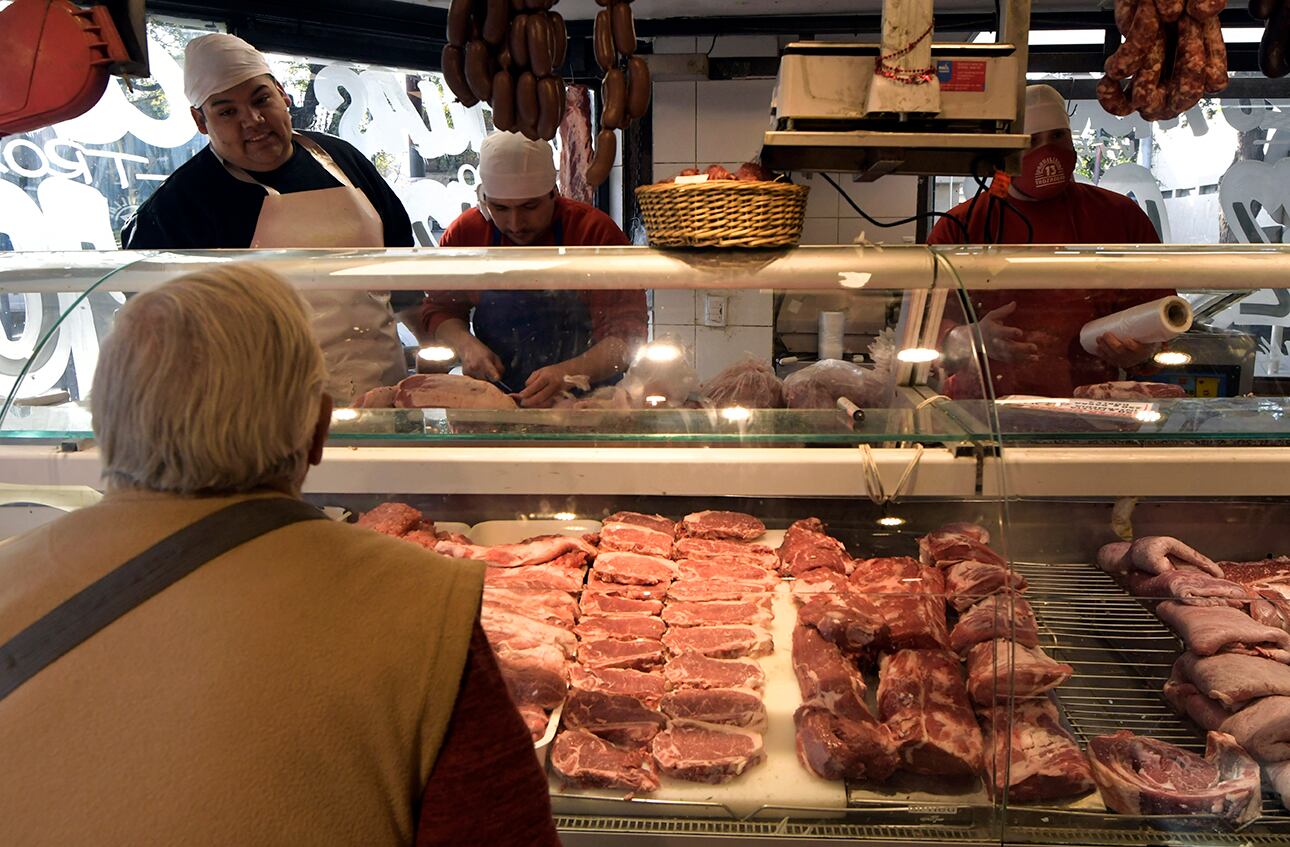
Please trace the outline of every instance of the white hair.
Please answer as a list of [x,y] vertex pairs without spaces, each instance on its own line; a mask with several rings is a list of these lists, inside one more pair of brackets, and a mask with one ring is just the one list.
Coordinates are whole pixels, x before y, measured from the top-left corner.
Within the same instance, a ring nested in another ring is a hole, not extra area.
[[243,263],[192,273],[134,297],[117,313],[114,328],[102,344],[91,395],[93,423],[109,484],[184,494],[235,494],[266,486],[298,485],[303,479],[319,410],[325,373],[323,357],[300,297],[277,274],[256,265]]

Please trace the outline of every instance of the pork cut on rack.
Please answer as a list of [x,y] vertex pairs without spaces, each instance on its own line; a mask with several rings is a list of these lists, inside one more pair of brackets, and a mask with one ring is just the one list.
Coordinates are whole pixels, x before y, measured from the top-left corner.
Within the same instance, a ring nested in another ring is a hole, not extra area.
[[1221,654],[1203,658],[1187,651],[1181,655],[1175,665],[1183,677],[1205,695],[1219,702],[1230,711],[1240,710],[1255,699],[1273,695],[1290,696],[1290,666],[1265,658],[1240,654]]
[[1274,762],[1290,760],[1290,696],[1268,696],[1259,699],[1242,709],[1223,723],[1221,731],[1234,736],[1244,749],[1263,762]]
[[593,569],[588,573],[583,597],[590,593],[598,593],[620,598],[635,600],[661,600],[666,596],[666,592],[670,582],[664,582],[653,584],[637,584],[608,580],[600,573]]
[[660,615],[664,604],[661,599],[631,599],[593,591],[587,591],[582,594],[580,602],[580,612],[583,617],[589,617],[624,614],[643,615]]
[[1215,577],[1223,578],[1224,574],[1221,568],[1212,560],[1176,538],[1165,536],[1146,536],[1134,540],[1129,549],[1128,557],[1134,569],[1151,574],[1160,574],[1184,565],[1196,568]]
[[1262,796],[1259,766],[1231,735],[1219,732],[1208,732],[1205,757],[1163,741],[1120,731],[1114,734],[1090,739],[1088,750],[1091,771],[1106,805],[1119,813],[1132,815],[1211,816],[1239,825],[1260,817]]
[[1130,571],[1125,578],[1125,584],[1131,594],[1137,597],[1175,599],[1190,605],[1225,605],[1241,609],[1252,601],[1250,590],[1236,582],[1215,577],[1190,566],[1180,566],[1174,569],[1158,574],[1147,574],[1137,570]]
[[642,526],[675,537],[676,527],[675,522],[665,517],[658,515],[649,515],[637,512],[621,511],[607,516],[602,520],[602,524],[622,523]]
[[617,668],[590,668],[575,663],[569,670],[569,683],[572,688],[632,696],[648,707],[656,710],[666,689],[664,675],[656,671],[648,672],[631,669]]
[[1204,730],[1218,730],[1231,714],[1215,700],[1201,693],[1184,675],[1181,667],[1176,662],[1171,675],[1165,684],[1162,693],[1164,698],[1179,715],[1190,719]]
[[678,535],[706,539],[752,541],[765,533],[765,526],[758,518],[738,512],[706,510],[686,515],[680,522],[677,528]]
[[756,601],[770,598],[767,587],[764,583],[724,579],[681,579],[668,586],[667,597],[670,601],[685,602],[738,601],[746,599]]
[[941,529],[920,538],[919,543],[920,561],[924,564],[946,567],[961,561],[977,561],[1006,567],[1006,561],[984,542],[980,540],[979,534],[957,530]]
[[773,641],[769,632],[762,628],[749,626],[700,626],[670,628],[661,639],[671,657],[689,653],[696,653],[713,658],[742,658],[769,655],[773,650]]
[[623,668],[647,671],[662,665],[665,660],[664,643],[657,639],[641,638],[625,639],[608,638],[592,641],[582,641],[577,648],[577,659],[580,664],[590,669]]
[[627,523],[606,523],[601,526],[599,549],[603,552],[625,552],[664,557],[670,557],[672,553],[673,537],[671,533],[665,533],[649,527]]
[[767,711],[759,692],[749,689],[727,688],[678,688],[666,693],[661,700],[660,710],[674,720],[687,720],[740,727],[763,733],[767,725]]
[[660,617],[629,614],[610,615],[589,617],[578,623],[574,629],[575,636],[584,641],[596,641],[606,639],[628,640],[637,639],[659,639],[665,633],[666,625]]
[[691,688],[742,688],[761,692],[765,685],[765,675],[757,662],[744,659],[715,659],[695,653],[683,653],[667,662],[662,672],[668,689]]
[[787,530],[782,543],[777,552],[780,562],[780,572],[787,576],[799,576],[809,571],[822,568],[843,574],[850,573],[852,560],[847,554],[843,544],[826,533],[824,524],[817,518],[812,517],[794,522]]
[[677,539],[674,548],[674,555],[678,561],[684,559],[692,559],[737,564],[743,564],[759,566],[765,571],[774,571],[778,565],[778,558],[774,550],[764,545],[740,541],[685,537]]
[[680,721],[675,721],[653,739],[651,748],[655,762],[662,773],[671,777],[688,781],[715,784],[728,782],[764,760],[765,755],[762,737],[759,733],[735,727]]
[[726,559],[709,560],[703,559],[682,559],[677,562],[678,575],[677,580],[681,582],[735,582],[746,585],[753,584],[759,585],[761,591],[770,591],[780,582],[777,575],[760,564]]
[[1039,643],[1038,625],[1033,609],[1025,598],[1017,595],[1003,593],[986,597],[962,614],[950,635],[950,648],[963,657],[973,645],[997,639],[1010,639],[1026,647],[1037,647]]
[[670,602],[665,605],[662,617],[669,627],[719,626],[724,625],[747,625],[761,627],[768,627],[773,617],[771,612],[769,595],[754,595],[764,599],[754,599],[730,601],[688,602]]
[[948,645],[944,575],[938,568],[922,565],[908,557],[868,559],[858,562],[850,578],[851,584],[882,612],[888,626],[891,649],[947,649]]
[[639,744],[647,742],[666,726],[668,720],[662,713],[645,705],[634,696],[597,690],[575,689],[570,692],[563,709],[562,720],[565,728],[583,728],[615,744]]
[[552,747],[551,758],[552,766],[568,786],[610,788],[643,793],[655,791],[659,788],[658,774],[648,748],[639,744],[618,746],[583,729],[566,729],[557,735]]
[[1010,694],[1018,699],[1039,697],[1067,680],[1075,672],[1071,665],[1054,661],[1038,647],[1027,647],[1002,638],[973,645],[967,652],[968,689],[973,702],[983,705],[1006,701]]
[[1084,794],[1095,787],[1088,762],[1074,738],[1063,728],[1055,706],[1048,698],[1015,701],[1011,713],[1007,703],[978,710],[985,738],[987,777],[987,787],[995,798],[1002,796],[1006,782],[1009,802],[1028,802],[1056,799]]
[[1260,624],[1242,611],[1226,606],[1194,606],[1171,600],[1159,603],[1155,610],[1158,617],[1181,638],[1189,651],[1201,656],[1208,656],[1223,652],[1232,652],[1260,655],[1290,664],[1290,632]]
[[597,557],[592,568],[592,573],[599,581],[633,585],[654,585],[670,583],[676,574],[676,567],[674,563],[662,557],[622,552],[605,552]]
[[962,612],[983,598],[1004,590],[1024,591],[1028,587],[1024,576],[1006,567],[990,563],[967,560],[955,563],[945,570],[947,600],[957,611]]
[[883,656],[877,698],[880,718],[889,730],[904,769],[914,773],[953,776],[973,776],[983,768],[984,743],[961,676],[959,657],[944,650],[903,650]]

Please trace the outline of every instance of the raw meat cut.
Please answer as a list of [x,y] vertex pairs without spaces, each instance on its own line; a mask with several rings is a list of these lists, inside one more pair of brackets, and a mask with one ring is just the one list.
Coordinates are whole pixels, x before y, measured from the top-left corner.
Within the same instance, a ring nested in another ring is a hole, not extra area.
[[588,204],[595,204],[595,187],[588,182],[587,175],[593,160],[591,105],[591,93],[585,85],[573,84],[568,86],[565,94],[566,106],[558,130],[561,143],[559,177],[561,194],[575,201]]
[[1048,698],[1033,700],[1017,700],[1013,705],[1010,723],[1008,705],[1000,705],[979,711],[984,732],[986,749],[987,788],[996,799],[1003,795],[1006,781],[1008,802],[1029,802],[1062,798],[1086,793],[1095,787],[1088,763],[1074,738],[1062,727],[1055,707]]
[[1126,574],[1132,567],[1132,561],[1130,556],[1131,542],[1113,542],[1102,546],[1097,553],[1097,565],[1104,571],[1114,574]]
[[1160,574],[1182,565],[1189,565],[1218,578],[1224,578],[1223,570],[1212,560],[1175,538],[1164,536],[1146,536],[1135,540],[1130,547],[1129,557],[1134,568],[1145,573]]
[[888,626],[881,610],[858,593],[849,589],[839,594],[815,594],[799,609],[798,623],[815,628],[823,638],[835,644],[846,653],[855,654],[882,647],[888,641]]
[[764,733],[767,723],[767,713],[759,693],[749,689],[725,688],[679,688],[667,692],[661,700],[660,710],[674,720],[687,720],[741,727]]
[[882,658],[877,699],[880,718],[888,728],[905,770],[928,775],[972,776],[983,768],[984,744],[960,674],[959,659],[953,653],[931,650],[903,650]]
[[858,667],[845,656],[834,643],[825,640],[814,628],[798,624],[794,630],[792,642],[792,662],[803,704],[820,708],[834,715],[861,721],[873,719],[865,702],[867,687]]
[[890,649],[948,649],[948,627],[946,619],[943,572],[937,568],[923,565],[908,557],[868,559],[858,562],[850,578],[851,584],[881,611],[888,625]]
[[381,386],[368,390],[356,399],[352,404],[354,408],[365,408],[369,409],[382,408],[394,408],[398,392],[397,386]]
[[545,645],[553,645],[559,648],[566,657],[572,657],[578,646],[574,634],[560,627],[543,623],[493,607],[482,607],[480,614],[481,623],[489,642],[497,649],[502,642],[515,649],[523,649]]
[[670,627],[717,626],[743,624],[762,627],[769,626],[772,619],[768,594],[763,596],[767,599],[759,600],[694,602],[668,602],[661,615]]
[[660,515],[647,515],[642,513],[626,511],[620,511],[605,517],[601,524],[622,523],[646,527],[671,536],[675,536],[676,523]]
[[622,615],[598,616],[585,619],[574,628],[574,632],[581,641],[595,641],[605,639],[630,640],[635,639],[659,639],[667,629],[663,619],[656,617],[626,614]]
[[617,746],[583,729],[567,729],[556,735],[551,754],[551,765],[569,786],[613,788],[642,793],[656,791],[659,786],[658,774],[647,748],[642,745]]
[[746,409],[784,408],[784,395],[782,382],[766,359],[745,353],[742,359],[733,363],[703,383],[700,389],[700,397],[708,407],[720,409],[739,407]]
[[764,584],[760,583],[718,579],[703,580],[683,579],[672,583],[667,590],[667,598],[673,601],[688,602],[731,601],[746,599],[759,602],[770,597]]
[[504,642],[494,648],[499,668],[514,701],[522,705],[534,705],[547,709],[552,709],[563,701],[566,692],[568,663],[560,649],[552,645],[543,645],[522,649],[517,649]]
[[662,641],[671,656],[677,656],[687,653],[696,653],[713,658],[741,658],[767,655],[773,651],[773,640],[766,630],[749,626],[706,626],[702,627],[679,627],[670,629],[664,634]]
[[1022,596],[1006,594],[996,594],[982,600],[962,615],[950,635],[950,648],[963,657],[973,645],[983,642],[1004,639],[1012,640],[1027,647],[1037,647],[1039,642],[1036,617],[1030,605]]
[[519,591],[548,589],[574,593],[582,589],[586,573],[584,553],[575,552],[560,557],[548,563],[511,568],[486,568],[484,582],[485,588],[505,588]]
[[686,515],[681,521],[677,529],[678,534],[694,538],[751,541],[765,533],[765,525],[753,516],[736,512],[707,510]]
[[572,689],[564,706],[562,720],[565,728],[583,728],[615,744],[645,743],[652,739],[667,724],[667,719],[661,712],[647,707],[632,695],[584,689]]
[[1088,753],[1092,774],[1107,807],[1128,815],[1215,816],[1236,824],[1247,823],[1261,814],[1261,783],[1259,766],[1237,743],[1233,736],[1218,732],[1208,732],[1205,758],[1171,744],[1124,731],[1090,739]]
[[674,563],[662,557],[620,552],[601,553],[594,562],[592,573],[599,581],[623,584],[650,586],[669,583],[674,578],[676,571]]
[[1281,593],[1285,596],[1290,596],[1290,561],[1290,557],[1277,557],[1256,561],[1234,562],[1224,561],[1218,563],[1226,578],[1248,586],[1253,589],[1282,587]]
[[663,642],[656,639],[639,638],[630,640],[620,639],[604,639],[597,641],[584,641],[578,645],[577,654],[579,663],[590,669],[615,668],[626,668],[640,670],[647,670],[662,665],[665,660]]
[[433,523],[429,523],[423,528],[423,517],[420,511],[404,503],[387,502],[378,505],[358,518],[357,525],[391,536],[403,536],[417,528],[433,534],[434,530]]
[[674,554],[677,560],[691,559],[758,566],[765,571],[774,571],[778,565],[778,557],[772,549],[763,545],[736,541],[695,538],[679,538],[674,545]]
[[1247,588],[1237,583],[1214,577],[1190,566],[1181,566],[1160,574],[1146,574],[1136,570],[1129,572],[1125,580],[1128,589],[1133,596],[1148,598],[1172,598],[1191,605],[1226,605],[1241,609],[1252,600]]
[[663,668],[663,675],[668,689],[691,688],[740,688],[763,691],[765,683],[765,675],[756,661],[737,659],[714,659],[695,653],[685,653],[670,659]]
[[806,603],[813,597],[819,594],[839,594],[848,593],[854,590],[852,585],[844,575],[825,569],[817,569],[808,572],[793,580],[791,584],[791,593],[795,601],[800,604]]
[[665,533],[646,527],[625,523],[605,523],[600,530],[600,551],[605,552],[625,552],[669,558],[672,554],[673,538],[670,533]]
[[1250,700],[1271,695],[1290,695],[1290,666],[1264,658],[1239,654],[1220,654],[1204,658],[1188,652],[1180,656],[1175,666],[1186,680],[1205,696],[1215,699],[1230,711],[1241,710]]
[[599,593],[621,598],[639,600],[660,600],[665,597],[668,583],[648,585],[629,584],[603,580],[596,571],[592,569],[589,573],[584,593]]
[[811,570],[823,568],[842,574],[850,573],[851,561],[842,543],[826,534],[824,524],[818,519],[813,517],[797,521],[790,526],[778,551],[781,573],[787,576],[799,576]]
[[461,544],[452,540],[441,540],[435,547],[436,551],[447,556],[481,561],[495,567],[512,567],[541,564],[553,561],[569,553],[580,553],[588,558],[596,555],[596,549],[580,538],[558,535],[545,535],[527,539],[517,544],[486,546]]
[[1258,623],[1290,632],[1290,601],[1278,592],[1265,589],[1259,589],[1250,604],[1249,614]]
[[1166,682],[1162,691],[1164,698],[1178,714],[1189,718],[1204,730],[1218,730],[1231,715],[1218,702],[1200,693],[1194,685],[1186,680],[1179,665],[1175,663],[1171,676]]
[[1009,588],[1016,591],[1023,591],[1028,587],[1025,578],[1005,567],[989,563],[967,560],[952,564],[945,572],[947,600],[956,610],[962,612],[983,598]]
[[977,561],[1006,567],[1006,561],[977,537],[977,535],[941,529],[919,539],[920,561],[924,564],[945,567],[960,561]]
[[1270,762],[1290,760],[1290,696],[1268,696],[1255,701],[1225,721],[1221,729],[1235,737],[1244,749],[1261,761]]
[[1194,606],[1170,600],[1159,603],[1156,609],[1156,615],[1182,639],[1188,650],[1201,656],[1209,656],[1221,652],[1240,652],[1290,662],[1290,633],[1260,624],[1241,611],[1225,606]]
[[1148,402],[1163,399],[1174,399],[1186,397],[1186,392],[1181,386],[1166,383],[1127,381],[1114,381],[1082,385],[1074,387],[1072,394],[1073,398],[1082,399],[1122,401],[1141,401]]
[[1285,762],[1265,763],[1263,767],[1263,772],[1275,790],[1279,794],[1282,804],[1286,809],[1290,810],[1290,761]]
[[975,644],[967,653],[968,689],[974,702],[984,705],[1007,700],[1010,693],[1018,699],[1037,697],[1065,682],[1075,671],[1070,665],[1054,661],[1037,647],[1031,648],[1002,639]]
[[936,532],[953,533],[963,535],[985,544],[989,544],[991,536],[988,530],[979,524],[968,522],[951,522],[940,527]]
[[772,590],[780,581],[776,574],[757,564],[742,563],[731,561],[713,561],[698,559],[683,559],[677,562],[678,575],[676,580],[691,582],[737,582],[741,584],[757,584],[762,592]]
[[514,400],[490,383],[467,376],[444,374],[420,374],[410,376],[398,383],[394,406],[398,408],[428,408],[493,410],[510,411],[518,408]]
[[538,589],[528,590],[488,587],[483,592],[483,606],[502,609],[532,619],[569,629],[573,627],[578,617],[578,604],[571,594],[564,591]]
[[583,617],[625,614],[650,615],[660,615],[664,604],[660,600],[640,600],[614,596],[589,590],[581,595],[580,610]]
[[603,668],[593,669],[575,664],[569,669],[569,681],[570,687],[581,690],[591,690],[632,696],[648,707],[656,709],[665,691],[665,681],[662,674],[622,668]]
[[806,703],[794,712],[798,760],[810,772],[824,779],[878,783],[888,779],[900,764],[889,729],[866,712],[862,718],[857,719],[835,715],[826,709]]
[[687,722],[675,722],[654,738],[651,747],[655,762],[662,773],[671,777],[688,781],[716,784],[728,782],[764,760],[765,756],[761,734],[734,727]]
[[527,727],[534,744],[545,735],[549,720],[549,715],[544,709],[538,706],[517,704],[517,708]]

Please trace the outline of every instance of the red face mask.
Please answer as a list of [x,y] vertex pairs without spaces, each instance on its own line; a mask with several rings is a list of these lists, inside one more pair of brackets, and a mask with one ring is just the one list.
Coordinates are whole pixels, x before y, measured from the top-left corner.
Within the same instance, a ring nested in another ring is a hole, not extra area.
[[1076,157],[1073,148],[1063,145],[1048,144],[1029,151],[1022,156],[1020,174],[1011,183],[1027,197],[1038,200],[1049,199],[1063,193],[1073,180]]

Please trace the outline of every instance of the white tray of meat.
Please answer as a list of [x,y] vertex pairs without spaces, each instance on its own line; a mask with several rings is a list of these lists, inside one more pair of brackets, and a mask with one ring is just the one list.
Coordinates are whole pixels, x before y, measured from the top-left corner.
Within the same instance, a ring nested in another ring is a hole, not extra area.
[[539,519],[535,520],[496,520],[481,522],[470,528],[467,533],[475,545],[490,546],[505,544],[514,544],[530,538],[545,535],[564,535],[576,537],[600,531],[600,522],[592,520],[572,520]]

